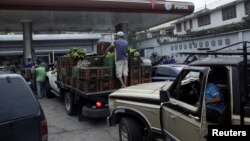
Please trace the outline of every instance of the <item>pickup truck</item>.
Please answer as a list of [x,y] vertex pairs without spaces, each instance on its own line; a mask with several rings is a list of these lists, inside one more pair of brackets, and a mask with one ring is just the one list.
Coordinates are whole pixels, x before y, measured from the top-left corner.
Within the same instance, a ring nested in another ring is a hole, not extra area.
[[[249,62],[246,55],[250,55],[246,50],[248,42],[241,42],[234,45],[243,44],[243,52],[232,52],[218,50],[207,52],[202,52],[199,54],[217,55],[217,57],[206,58],[199,60],[193,62],[183,69],[174,81],[157,82],[137,85],[117,90],[109,96],[109,102],[110,114],[107,118],[107,122],[109,126],[119,123],[119,135],[121,141],[140,141],[145,139],[150,140],[162,138],[169,140],[198,141],[207,140],[209,125],[239,125],[250,124],[249,84],[250,77],[249,73],[250,68]],[[217,120],[213,122],[207,120],[210,115],[206,113],[205,92],[208,82],[212,80],[219,88],[224,100],[224,109]],[[236,57],[235,55],[243,55],[243,57]],[[234,55],[228,57],[223,56],[221,55]],[[230,48],[232,45],[224,48]]]
[[74,115],[78,113],[79,119],[80,120],[82,120],[84,116],[85,117],[92,118],[100,118],[107,117],[109,113],[108,104],[108,95],[115,90],[109,90],[94,92],[83,92],[75,87],[73,87],[59,80],[58,79],[57,72],[52,70],[47,72],[47,84],[46,89],[47,87],[47,93],[46,97],[51,97],[54,95],[63,99],[64,99],[65,109],[68,115]]

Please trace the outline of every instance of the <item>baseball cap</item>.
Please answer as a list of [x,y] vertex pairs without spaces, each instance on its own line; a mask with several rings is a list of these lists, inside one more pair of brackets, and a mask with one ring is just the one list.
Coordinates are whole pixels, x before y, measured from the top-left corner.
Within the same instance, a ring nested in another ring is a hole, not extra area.
[[125,35],[124,34],[122,31],[120,31],[116,33],[116,35],[121,37]]

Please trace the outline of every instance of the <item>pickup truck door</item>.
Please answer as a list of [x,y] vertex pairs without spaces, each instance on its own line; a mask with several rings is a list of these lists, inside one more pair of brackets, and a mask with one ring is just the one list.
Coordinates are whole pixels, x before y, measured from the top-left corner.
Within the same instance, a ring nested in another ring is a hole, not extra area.
[[58,88],[56,83],[57,79],[57,72],[55,71],[56,72],[51,71],[47,73],[50,73],[48,74],[49,80],[50,85],[52,89],[58,92],[59,92],[59,88]]
[[[199,67],[190,67],[183,70],[177,78],[169,90],[170,97],[170,101],[162,104],[161,109],[161,122],[162,130],[166,138],[170,138],[171,140],[192,141],[199,141],[204,140],[204,133],[202,133],[203,123],[203,119],[201,115],[202,111],[202,102],[204,91],[204,84],[209,68]],[[191,94],[190,90],[193,91],[193,83],[194,85],[197,80],[200,84],[197,94],[196,98]]]

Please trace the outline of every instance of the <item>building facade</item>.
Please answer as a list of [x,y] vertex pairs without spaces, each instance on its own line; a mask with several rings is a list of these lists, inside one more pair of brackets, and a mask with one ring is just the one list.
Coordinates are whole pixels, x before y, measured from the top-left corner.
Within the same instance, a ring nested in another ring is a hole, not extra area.
[[[177,62],[182,62],[186,59],[187,55],[182,55],[178,52],[187,52],[196,51],[200,48],[206,48],[212,50],[216,49],[239,42],[244,41],[250,41],[250,24],[249,20],[250,8],[250,1],[238,0],[216,8],[214,9],[210,9],[206,8],[186,17],[179,19],[174,23],[174,27],[172,30],[173,34],[156,36],[155,37],[137,41],[136,46],[139,49],[143,50],[143,53],[146,58],[151,58],[152,54],[156,54],[160,56],[172,56],[176,58]],[[160,33],[166,29],[162,29],[158,31]],[[239,48],[237,45],[235,48]]]

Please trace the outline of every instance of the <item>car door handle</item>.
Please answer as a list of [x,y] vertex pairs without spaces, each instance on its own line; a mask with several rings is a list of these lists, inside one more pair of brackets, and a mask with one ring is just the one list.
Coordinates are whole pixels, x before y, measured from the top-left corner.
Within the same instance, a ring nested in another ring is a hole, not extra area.
[[199,117],[198,116],[194,116],[190,114],[189,113],[189,117],[193,118],[191,119],[199,120]]

